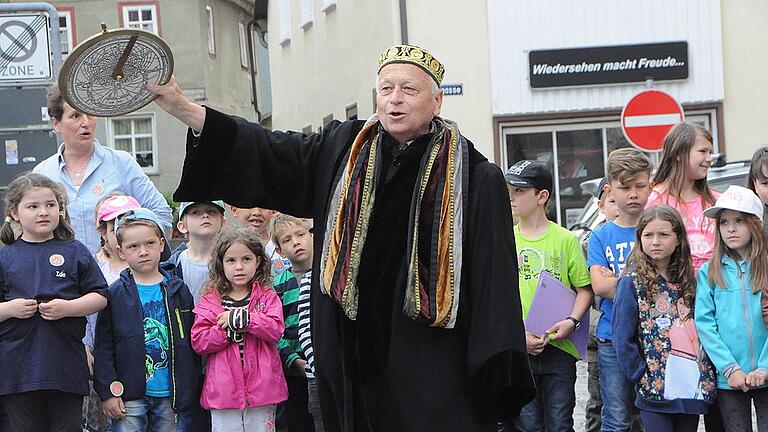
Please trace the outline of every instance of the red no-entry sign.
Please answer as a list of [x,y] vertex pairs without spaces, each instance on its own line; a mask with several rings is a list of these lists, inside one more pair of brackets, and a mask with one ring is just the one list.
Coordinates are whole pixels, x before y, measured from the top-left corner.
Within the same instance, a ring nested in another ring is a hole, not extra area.
[[630,143],[641,150],[649,152],[657,152],[662,151],[663,139],[672,126],[684,120],[684,113],[680,104],[671,96],[666,93],[656,90],[647,90],[634,95],[623,109],[621,116],[621,124],[624,135]]

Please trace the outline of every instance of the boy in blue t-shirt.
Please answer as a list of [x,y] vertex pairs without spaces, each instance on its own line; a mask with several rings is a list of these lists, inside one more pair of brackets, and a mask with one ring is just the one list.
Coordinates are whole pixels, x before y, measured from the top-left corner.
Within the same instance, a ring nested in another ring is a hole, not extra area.
[[193,298],[183,281],[159,267],[160,261],[169,259],[170,251],[156,215],[150,210],[142,208],[128,211],[116,220],[115,231],[118,243],[117,253],[125,259],[129,266],[109,288],[109,306],[98,315],[95,342],[94,387],[102,401],[103,410],[112,420],[112,428],[115,432],[130,431],[176,431],[180,420],[196,405],[200,394],[199,381],[200,360],[191,348],[189,337],[192,321]]
[[600,390],[603,403],[602,416],[602,431],[629,431],[631,424],[631,414],[634,410],[634,392],[633,385],[624,375],[619,366],[615,351],[611,342],[611,322],[613,310],[613,301],[618,276],[625,267],[627,258],[634,244],[637,223],[644,209],[650,193],[650,184],[651,162],[645,154],[635,149],[625,148],[611,152],[608,159],[606,192],[611,194],[615,201],[619,212],[618,218],[599,227],[592,233],[589,240],[587,264],[589,268],[594,292],[601,297],[600,306],[602,314],[598,323],[596,334],[598,339],[598,357],[600,373]]

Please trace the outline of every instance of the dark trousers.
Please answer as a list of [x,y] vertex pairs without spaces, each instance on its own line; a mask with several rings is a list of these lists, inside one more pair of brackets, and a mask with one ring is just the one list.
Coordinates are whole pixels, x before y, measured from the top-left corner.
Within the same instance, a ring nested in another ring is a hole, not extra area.
[[758,432],[768,432],[768,388],[761,389],[754,389],[747,392],[743,392],[739,390],[724,390],[718,389],[718,403],[722,416],[725,429],[729,432],[752,432],[751,406],[753,402],[757,416],[757,428]]
[[288,400],[278,405],[276,422],[278,431],[296,432],[313,432],[313,420],[308,410],[308,385],[306,377],[292,376],[285,376],[289,394]]
[[81,432],[82,408],[83,396],[54,390],[40,390],[2,396],[0,404],[3,410],[4,423],[0,429],[5,432]]
[[589,397],[585,407],[585,432],[598,432],[601,430],[602,418],[601,416],[603,404],[600,393],[600,386],[599,365],[598,361],[588,361],[588,379],[587,386]]
[[700,415],[678,414],[659,413],[640,410],[640,415],[645,431],[650,432],[697,432],[699,420]]

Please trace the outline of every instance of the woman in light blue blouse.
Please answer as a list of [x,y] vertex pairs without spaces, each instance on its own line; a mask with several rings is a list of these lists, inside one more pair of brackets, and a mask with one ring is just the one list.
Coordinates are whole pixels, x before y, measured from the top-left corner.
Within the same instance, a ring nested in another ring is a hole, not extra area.
[[100,248],[100,238],[94,224],[95,206],[99,199],[113,191],[120,191],[137,199],[143,207],[151,209],[158,217],[164,230],[170,230],[172,222],[172,211],[163,197],[133,157],[128,153],[100,145],[95,138],[96,117],[84,114],[77,111],[64,101],[58,88],[55,84],[48,92],[48,112],[55,130],[61,137],[63,141],[57,152],[36,166],[34,171],[45,175],[64,185],[68,193],[69,203],[67,208],[77,239],[86,244],[91,252],[95,253]]

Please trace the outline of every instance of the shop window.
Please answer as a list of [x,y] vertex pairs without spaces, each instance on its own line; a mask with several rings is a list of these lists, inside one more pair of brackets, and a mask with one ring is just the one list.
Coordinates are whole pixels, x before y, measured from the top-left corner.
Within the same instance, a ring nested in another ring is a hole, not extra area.
[[[569,228],[577,221],[585,205],[592,196],[580,186],[586,181],[602,178],[605,174],[605,166],[609,152],[614,150],[631,146],[624,136],[619,124],[619,118],[615,117],[582,121],[544,122],[501,125],[502,153],[503,157],[502,168],[506,169],[521,160],[528,159],[546,162],[552,171],[555,191],[552,195],[547,213],[549,219]],[[699,124],[713,132],[715,153],[719,151],[714,119],[715,110],[700,112],[686,113],[686,121]],[[657,167],[660,153],[650,153],[650,158]]]
[[133,155],[140,166],[148,173],[158,173],[157,152],[157,143],[154,118],[153,114],[127,117],[111,118],[107,123],[107,131],[110,146],[115,149],[125,151]]

